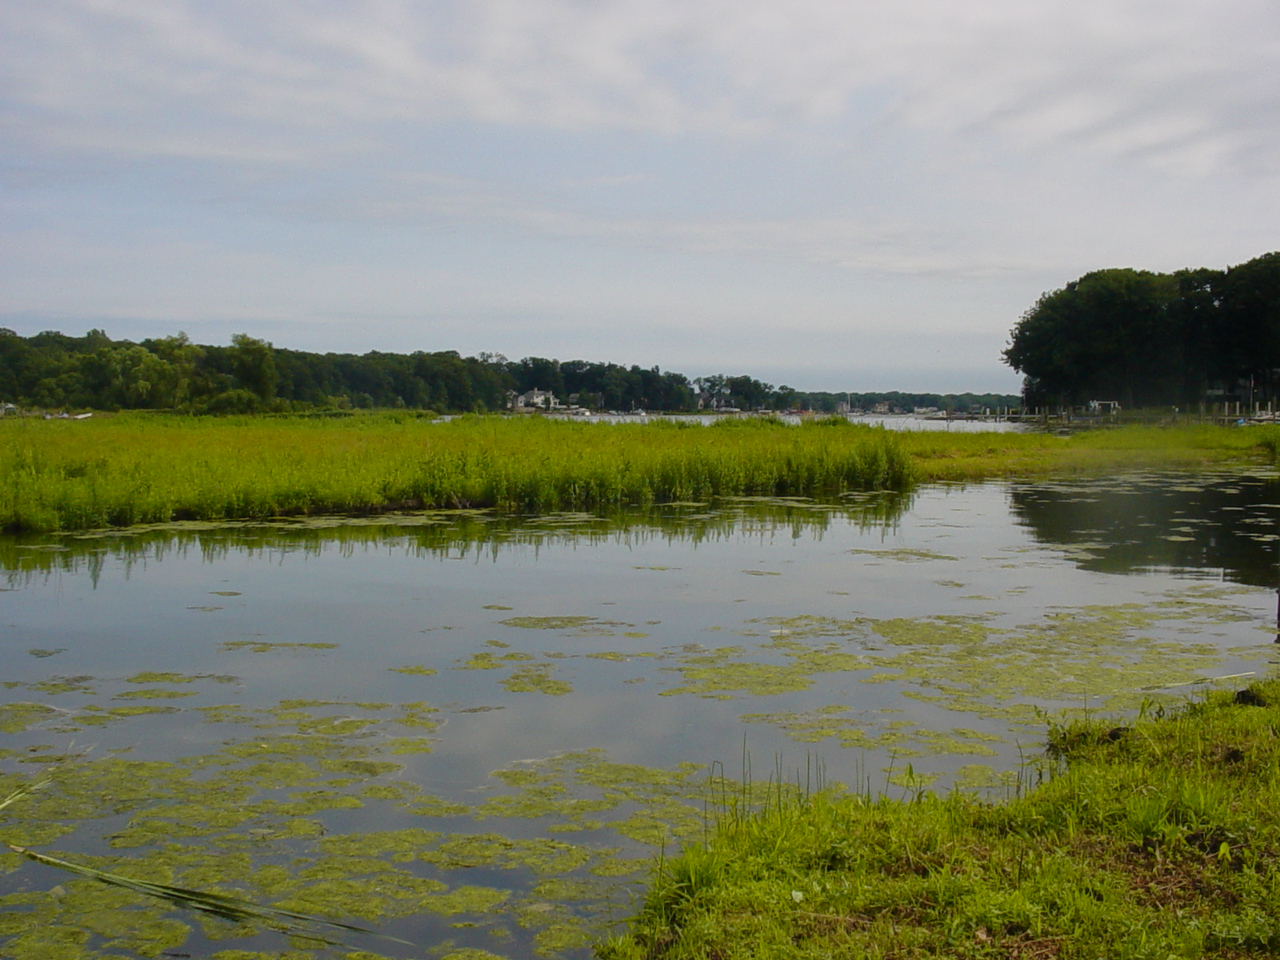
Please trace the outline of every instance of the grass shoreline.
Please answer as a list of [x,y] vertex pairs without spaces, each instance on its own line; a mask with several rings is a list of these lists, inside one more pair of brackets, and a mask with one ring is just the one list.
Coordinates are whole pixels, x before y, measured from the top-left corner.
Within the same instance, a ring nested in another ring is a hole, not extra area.
[[642,425],[557,422],[540,418],[466,417],[445,423],[389,413],[338,420],[303,418],[210,418],[128,415],[84,421],[0,420],[0,531],[7,533],[71,531],[183,520],[260,519],[269,517],[468,507],[522,513],[574,510],[597,512],[668,502],[708,501],[727,496],[834,496],[850,490],[907,489],[918,483],[1162,468],[1194,469],[1216,464],[1274,458],[1280,432],[1273,428],[1174,427],[1123,428],[1061,436],[1043,433],[894,432],[827,418],[792,427],[769,419],[726,421],[711,427],[665,420]]
[[597,946],[602,960],[873,957],[1066,958],[1271,957],[1280,946],[1280,680],[1259,682],[1235,694],[1218,692],[1165,714],[1159,708],[1122,726],[1100,719],[1050,726],[1048,757],[1055,765],[1041,783],[1002,803],[988,802],[958,791],[944,797],[921,792],[905,801],[830,793],[782,798],[749,815],[725,808],[711,838],[658,865],[648,895],[628,932]]
[[[1050,727],[1052,777],[1003,804],[964,794],[911,793],[905,801],[825,793],[783,796],[758,811],[725,807],[713,838],[661,863],[630,931],[598,947],[605,960],[777,957],[1067,957],[1272,956],[1280,947],[1280,681],[1118,725],[1104,721]],[[253,519],[273,516],[469,506],[517,512],[612,508],[739,495],[829,496],[851,489],[909,489],[913,484],[1274,462],[1280,436],[1276,428],[1126,428],[1069,435],[998,433],[901,433],[825,421],[794,428],[767,421],[728,422],[722,426],[578,424],[490,417],[435,423],[382,414],[343,421],[142,417],[0,424],[0,529],[9,532],[73,530],[183,519]]]

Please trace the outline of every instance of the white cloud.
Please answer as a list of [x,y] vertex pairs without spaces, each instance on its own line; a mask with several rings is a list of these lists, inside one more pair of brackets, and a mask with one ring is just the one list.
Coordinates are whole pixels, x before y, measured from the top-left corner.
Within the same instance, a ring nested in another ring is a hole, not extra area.
[[[1200,171],[1206,162],[1236,163],[1278,144],[1277,16],[1272,5],[1236,0],[1210,5],[1194,0],[972,0],[906,0],[893,4],[828,0],[648,0],[473,0],[433,3],[392,0],[266,5],[235,0],[45,0],[6,5],[2,20],[6,85],[25,117],[20,133],[92,150],[189,154],[199,147],[183,134],[194,126],[209,133],[207,148],[215,159],[244,148],[244,124],[267,157],[367,148],[387,137],[387,127],[456,118],[561,129],[614,128],[670,133],[790,134],[810,124],[834,124],[853,137],[878,120],[944,136],[981,132],[1023,149],[1078,143],[1122,155],[1188,157],[1187,169]],[[893,105],[882,117],[859,115],[887,102]],[[346,130],[351,140],[321,138]]]
[[1280,9],[1267,0],[935,0],[461,0],[165,0],[12,0],[0,4],[1,315],[134,317],[194,324],[204,315],[244,328],[255,317],[279,330],[315,330],[319,349],[334,341],[334,315],[371,318],[352,336],[379,335],[382,348],[429,346],[406,318],[434,317],[435,330],[475,337],[473,348],[574,355],[579,342],[674,366],[675,331],[698,328],[707,355],[784,357],[797,369],[810,345],[788,341],[786,328],[829,339],[847,357],[876,342],[867,366],[890,370],[911,334],[952,337],[936,362],[995,362],[1005,331],[1038,294],[1098,265],[1161,269],[1240,262],[1271,246],[1280,205]]

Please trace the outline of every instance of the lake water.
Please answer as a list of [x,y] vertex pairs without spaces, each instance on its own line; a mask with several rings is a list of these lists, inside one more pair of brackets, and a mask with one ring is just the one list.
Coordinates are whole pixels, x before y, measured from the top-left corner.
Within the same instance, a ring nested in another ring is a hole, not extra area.
[[[674,505],[609,520],[576,515],[502,519],[486,513],[438,513],[365,521],[189,526],[0,543],[1,795],[47,773],[54,784],[6,809],[3,839],[121,872],[188,886],[209,886],[348,920],[413,944],[343,933],[348,944],[384,957],[589,956],[586,943],[626,915],[656,853],[698,836],[728,788],[717,777],[789,780],[808,790],[827,781],[900,797],[924,787],[1011,791],[1043,736],[1043,711],[1123,711],[1196,693],[1210,677],[1240,687],[1274,660],[1280,485],[1264,474],[1154,474],[1101,480],[927,487],[909,497],[857,496],[826,504],[797,499]],[[150,901],[5,854],[0,949],[5,956],[210,955],[225,949],[279,956],[287,940],[173,912]],[[297,956],[341,956],[344,949],[293,940]]]

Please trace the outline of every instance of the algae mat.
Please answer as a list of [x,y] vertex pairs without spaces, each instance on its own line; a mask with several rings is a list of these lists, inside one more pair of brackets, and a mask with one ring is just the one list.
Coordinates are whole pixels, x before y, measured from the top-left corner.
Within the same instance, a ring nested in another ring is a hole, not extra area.
[[49,784],[0,810],[0,840],[124,876],[223,893],[372,930],[231,923],[31,862],[12,852],[0,855],[0,953],[22,960],[187,955],[239,960],[261,957],[578,957],[630,908],[652,858],[700,836],[720,805],[742,795],[722,774],[833,780],[898,796],[931,785],[1002,790],[1017,781],[1019,758],[1035,753],[1043,711],[1135,709],[1144,699],[1178,697],[1204,679],[1267,669],[1275,636],[1276,485],[1264,475],[1148,475],[1089,482],[930,487],[909,501],[867,495],[824,504],[794,498],[671,505],[628,516],[507,518],[462,511],[373,520],[195,525],[0,543],[5,592],[0,620],[0,797],[47,778]]

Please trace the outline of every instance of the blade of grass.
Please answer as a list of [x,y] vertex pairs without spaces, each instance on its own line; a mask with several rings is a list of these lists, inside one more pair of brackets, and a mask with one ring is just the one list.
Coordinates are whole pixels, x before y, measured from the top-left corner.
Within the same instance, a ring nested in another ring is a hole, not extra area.
[[[166,901],[176,906],[202,912],[236,923],[260,923],[285,934],[307,938],[328,945],[345,945],[340,941],[331,939],[316,931],[314,927],[326,927],[373,936],[409,945],[409,942],[359,926],[290,910],[257,904],[236,896],[140,880],[70,861],[3,841],[4,847],[35,862],[60,869],[107,884]],[[50,779],[18,788],[0,802],[0,811],[49,784]]]

